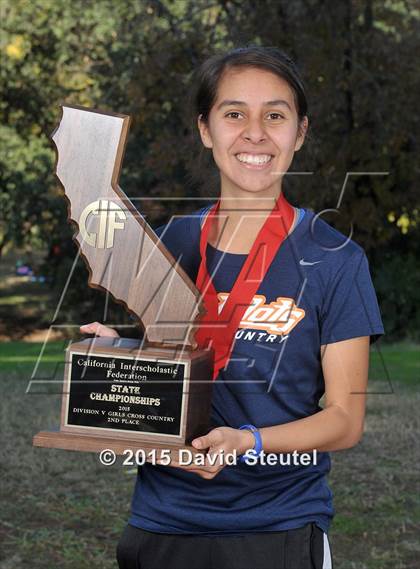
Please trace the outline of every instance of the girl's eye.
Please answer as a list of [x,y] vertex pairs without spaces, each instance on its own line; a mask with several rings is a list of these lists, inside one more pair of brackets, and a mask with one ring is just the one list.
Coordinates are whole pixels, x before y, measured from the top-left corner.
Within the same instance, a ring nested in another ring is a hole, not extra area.
[[282,119],[285,117],[282,114],[273,112],[274,113],[270,113],[269,116],[273,116],[274,114],[274,120]]
[[[239,115],[240,113],[236,111],[230,111],[232,112],[228,112],[225,116],[227,117],[233,115]],[[233,118],[235,118],[234,116]]]

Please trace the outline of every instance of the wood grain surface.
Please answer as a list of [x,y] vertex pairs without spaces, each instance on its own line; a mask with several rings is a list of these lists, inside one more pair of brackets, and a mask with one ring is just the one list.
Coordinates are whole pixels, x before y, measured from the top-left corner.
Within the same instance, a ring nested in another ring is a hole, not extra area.
[[75,106],[63,105],[61,122],[52,135],[57,151],[56,173],[64,189],[68,202],[68,218],[77,225],[78,230],[74,238],[78,242],[79,250],[89,269],[89,286],[107,291],[143,324],[147,339],[151,342],[195,346],[194,335],[198,318],[204,313],[200,292],[119,186],[118,182],[130,121],[129,116],[89,109]]

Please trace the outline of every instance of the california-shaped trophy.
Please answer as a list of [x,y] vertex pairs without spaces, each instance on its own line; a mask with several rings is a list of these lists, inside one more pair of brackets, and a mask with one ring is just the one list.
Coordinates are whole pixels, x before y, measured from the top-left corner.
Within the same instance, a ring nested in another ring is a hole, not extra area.
[[57,431],[42,431],[34,436],[33,444],[37,446],[97,452],[107,448],[121,455],[126,449],[145,450],[169,448],[174,451],[184,448],[193,450],[189,443],[195,437],[209,431],[214,353],[212,349],[197,349],[193,338],[198,320],[204,311],[200,292],[118,185],[118,181],[130,122],[129,116],[72,106],[62,106],[62,120],[52,135],[57,151],[56,173],[64,189],[68,207],[68,220],[78,225],[74,238],[89,271],[89,286],[107,291],[137,319],[144,332],[142,340],[95,337],[71,343],[66,350],[60,426]]

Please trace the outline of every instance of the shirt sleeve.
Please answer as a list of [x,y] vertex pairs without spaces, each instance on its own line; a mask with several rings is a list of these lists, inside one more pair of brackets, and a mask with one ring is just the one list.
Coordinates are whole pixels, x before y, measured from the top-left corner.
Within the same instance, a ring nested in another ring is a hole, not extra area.
[[354,253],[343,265],[339,270],[328,287],[321,312],[320,332],[321,345],[332,343],[360,336],[370,336],[370,344],[374,343],[377,339],[385,333],[375,291],[370,274],[369,265],[365,252],[361,250]]

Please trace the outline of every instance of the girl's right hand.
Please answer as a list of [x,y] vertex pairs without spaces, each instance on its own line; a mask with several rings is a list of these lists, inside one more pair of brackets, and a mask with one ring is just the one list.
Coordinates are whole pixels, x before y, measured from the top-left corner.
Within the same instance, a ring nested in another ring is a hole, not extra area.
[[120,337],[117,331],[98,322],[94,322],[80,326],[80,333],[93,334],[96,336],[105,337]]

